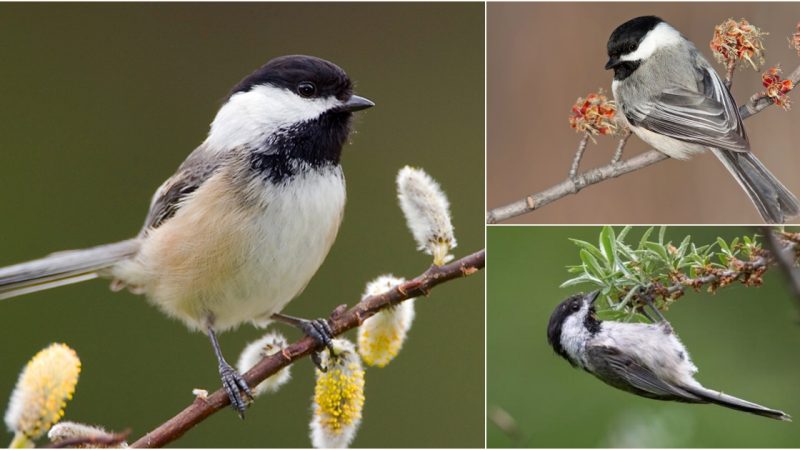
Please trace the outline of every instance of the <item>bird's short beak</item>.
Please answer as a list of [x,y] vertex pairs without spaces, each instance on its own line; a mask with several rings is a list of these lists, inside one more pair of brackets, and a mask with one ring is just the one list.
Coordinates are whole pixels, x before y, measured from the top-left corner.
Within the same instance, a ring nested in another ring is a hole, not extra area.
[[611,56],[605,65],[605,70],[608,70],[613,68],[622,62],[617,58]]
[[363,110],[375,106],[375,103],[368,99],[357,95],[352,95],[340,108],[341,111],[349,112],[353,112]]
[[588,295],[589,299],[589,303],[592,304],[596,301],[599,296],[600,292],[601,291],[597,290],[592,292]]

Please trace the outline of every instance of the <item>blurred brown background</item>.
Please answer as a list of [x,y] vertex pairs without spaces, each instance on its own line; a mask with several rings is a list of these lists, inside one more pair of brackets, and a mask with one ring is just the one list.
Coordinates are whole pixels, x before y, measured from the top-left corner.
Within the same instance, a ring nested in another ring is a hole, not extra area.
[[[580,138],[568,125],[569,109],[578,97],[602,88],[610,95],[612,72],[604,70],[607,37],[616,26],[638,15],[658,15],[682,32],[710,61],[714,61],[708,46],[715,25],[729,18],[746,19],[770,34],[765,38],[766,62],[762,69],[781,63],[787,76],[800,62],[787,40],[800,20],[800,3],[619,3],[489,3],[487,22],[487,184],[487,206],[494,209],[565,180]],[[760,218],[744,192],[709,151],[689,162],[666,161],[613,180],[608,180],[528,214],[512,219],[509,223],[759,223]],[[800,106],[787,112],[773,106],[745,122],[755,155],[794,193],[800,196],[800,126]],[[733,95],[740,104],[761,89],[760,72],[741,67],[734,75]],[[618,139],[600,137],[597,144],[590,143],[581,165],[581,171],[609,163]],[[624,158],[649,149],[644,143],[633,136],[626,147]],[[725,68],[713,62],[719,73]],[[797,93],[790,95],[797,102]]]

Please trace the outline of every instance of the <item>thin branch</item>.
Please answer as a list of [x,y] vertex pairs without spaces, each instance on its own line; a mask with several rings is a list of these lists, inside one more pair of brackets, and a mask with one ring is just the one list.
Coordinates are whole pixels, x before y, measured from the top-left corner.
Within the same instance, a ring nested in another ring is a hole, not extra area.
[[[485,249],[440,267],[433,266],[424,273],[382,294],[365,298],[347,311],[345,305],[340,305],[331,313],[330,324],[335,336],[357,327],[366,319],[383,309],[411,298],[427,295],[433,287],[453,279],[471,275],[482,269],[485,263]],[[191,405],[131,445],[135,448],[161,447],[176,440],[193,427],[213,414],[229,405],[229,399],[224,390],[220,389],[204,398],[196,398]],[[311,337],[306,337],[289,346],[281,352],[263,359],[243,376],[250,386],[255,386],[281,369],[310,354],[318,347],[316,343]]]
[[685,288],[690,287],[697,290],[706,285],[710,285],[710,289],[715,290],[721,287],[730,285],[737,281],[741,281],[744,285],[760,285],[762,274],[769,268],[769,261],[761,256],[752,261],[741,262],[741,267],[736,270],[729,269],[716,271],[712,273],[694,278],[683,277],[677,282],[667,287],[655,291],[660,295],[674,299],[685,293]]
[[726,75],[724,83],[727,89],[731,90],[733,75],[735,70],[736,64],[736,58],[729,58],[726,65]]
[[585,187],[638,170],[669,158],[665,155],[655,150],[644,153],[623,161],[595,168],[576,176],[575,179],[567,179],[558,184],[538,193],[535,193],[507,205],[493,209],[487,214],[487,223],[497,223],[535,210],[571,194],[575,194]]
[[795,266],[795,262],[792,253],[792,248],[779,245],[779,241],[771,227],[761,227],[761,231],[765,238],[764,241],[766,247],[788,280],[793,294],[797,300],[800,300],[800,272]]
[[[773,101],[767,96],[762,93],[755,93],[745,105],[740,106],[739,111],[741,118],[745,119],[762,111],[773,104]],[[794,89],[800,81],[800,65],[787,77],[792,81],[792,89]],[[792,91],[790,89],[787,93]]]
[[[708,274],[694,278],[681,277],[673,285],[656,287],[656,293],[665,297],[674,299],[684,294],[685,288],[689,287],[697,290],[707,285],[714,291],[721,287],[728,286],[738,281],[747,286],[759,286],[764,273],[774,264],[783,265],[774,258],[769,258],[762,256],[758,256],[749,261],[736,260],[734,263],[735,269],[716,270]],[[787,240],[782,242],[769,232],[770,227],[762,227],[765,238],[765,243],[770,255],[776,255],[771,248],[782,249],[778,253],[784,255],[788,260],[789,265],[793,264],[790,256],[797,248],[797,243]],[[772,236],[774,242],[769,242],[768,236]]]
[[574,179],[577,174],[580,162],[584,154],[590,137],[588,133],[585,133],[580,141],[573,161],[568,175],[570,179]]
[[621,137],[616,150],[612,158],[611,163],[613,165],[617,164],[621,160],[625,145],[627,144],[628,140],[632,134],[631,129],[626,127],[622,133],[623,133],[622,137]]
[[[521,199],[503,206],[492,209],[487,214],[486,221],[490,224],[501,222],[523,214],[531,212],[568,195],[576,193],[585,187],[641,169],[669,158],[654,149],[627,160],[593,169],[576,176],[574,180],[568,179],[543,191],[531,194]],[[744,120],[762,111],[773,104],[772,100],[762,93],[757,93],[751,97],[747,103],[739,107],[740,116]],[[793,83],[793,89],[800,81],[800,65],[788,77]]]

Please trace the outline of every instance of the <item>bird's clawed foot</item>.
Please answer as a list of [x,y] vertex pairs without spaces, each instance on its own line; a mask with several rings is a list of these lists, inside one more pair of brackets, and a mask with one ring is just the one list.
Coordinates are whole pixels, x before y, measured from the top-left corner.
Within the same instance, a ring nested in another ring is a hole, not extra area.
[[[334,351],[332,342],[334,335],[329,323],[326,319],[307,320],[281,314],[273,314],[273,319],[286,323],[300,329],[307,336],[311,337],[317,342],[318,346],[323,346],[327,348],[332,355]],[[311,354],[311,358],[317,368],[324,372],[328,369],[323,366],[319,350]]]
[[219,370],[223,387],[229,398],[232,406],[243,420],[244,414],[247,407],[254,397],[245,379],[232,367],[226,363],[220,363]]

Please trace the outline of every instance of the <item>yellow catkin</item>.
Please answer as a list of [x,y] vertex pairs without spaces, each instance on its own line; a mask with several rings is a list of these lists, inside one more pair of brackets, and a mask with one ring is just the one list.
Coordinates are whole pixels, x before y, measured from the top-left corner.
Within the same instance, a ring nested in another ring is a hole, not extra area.
[[63,417],[66,402],[72,399],[81,369],[81,363],[75,351],[66,345],[56,343],[42,350],[30,360],[21,373],[11,398],[5,418],[7,426],[14,431],[31,439],[36,439],[41,436]]
[[312,443],[316,448],[331,447],[346,447],[353,438],[360,423],[365,400],[364,393],[365,380],[363,367],[352,343],[343,339],[334,339],[335,355],[323,359],[323,363],[327,368],[326,372],[316,370],[316,382],[314,394],[313,416],[311,425],[312,433]]
[[[384,367],[398,354],[404,343],[414,317],[414,299],[410,299],[395,306],[383,310],[365,320],[358,330],[358,351],[364,362],[371,366]],[[384,275],[367,284],[364,297],[382,294],[404,282],[403,278],[397,278],[391,275]]]

